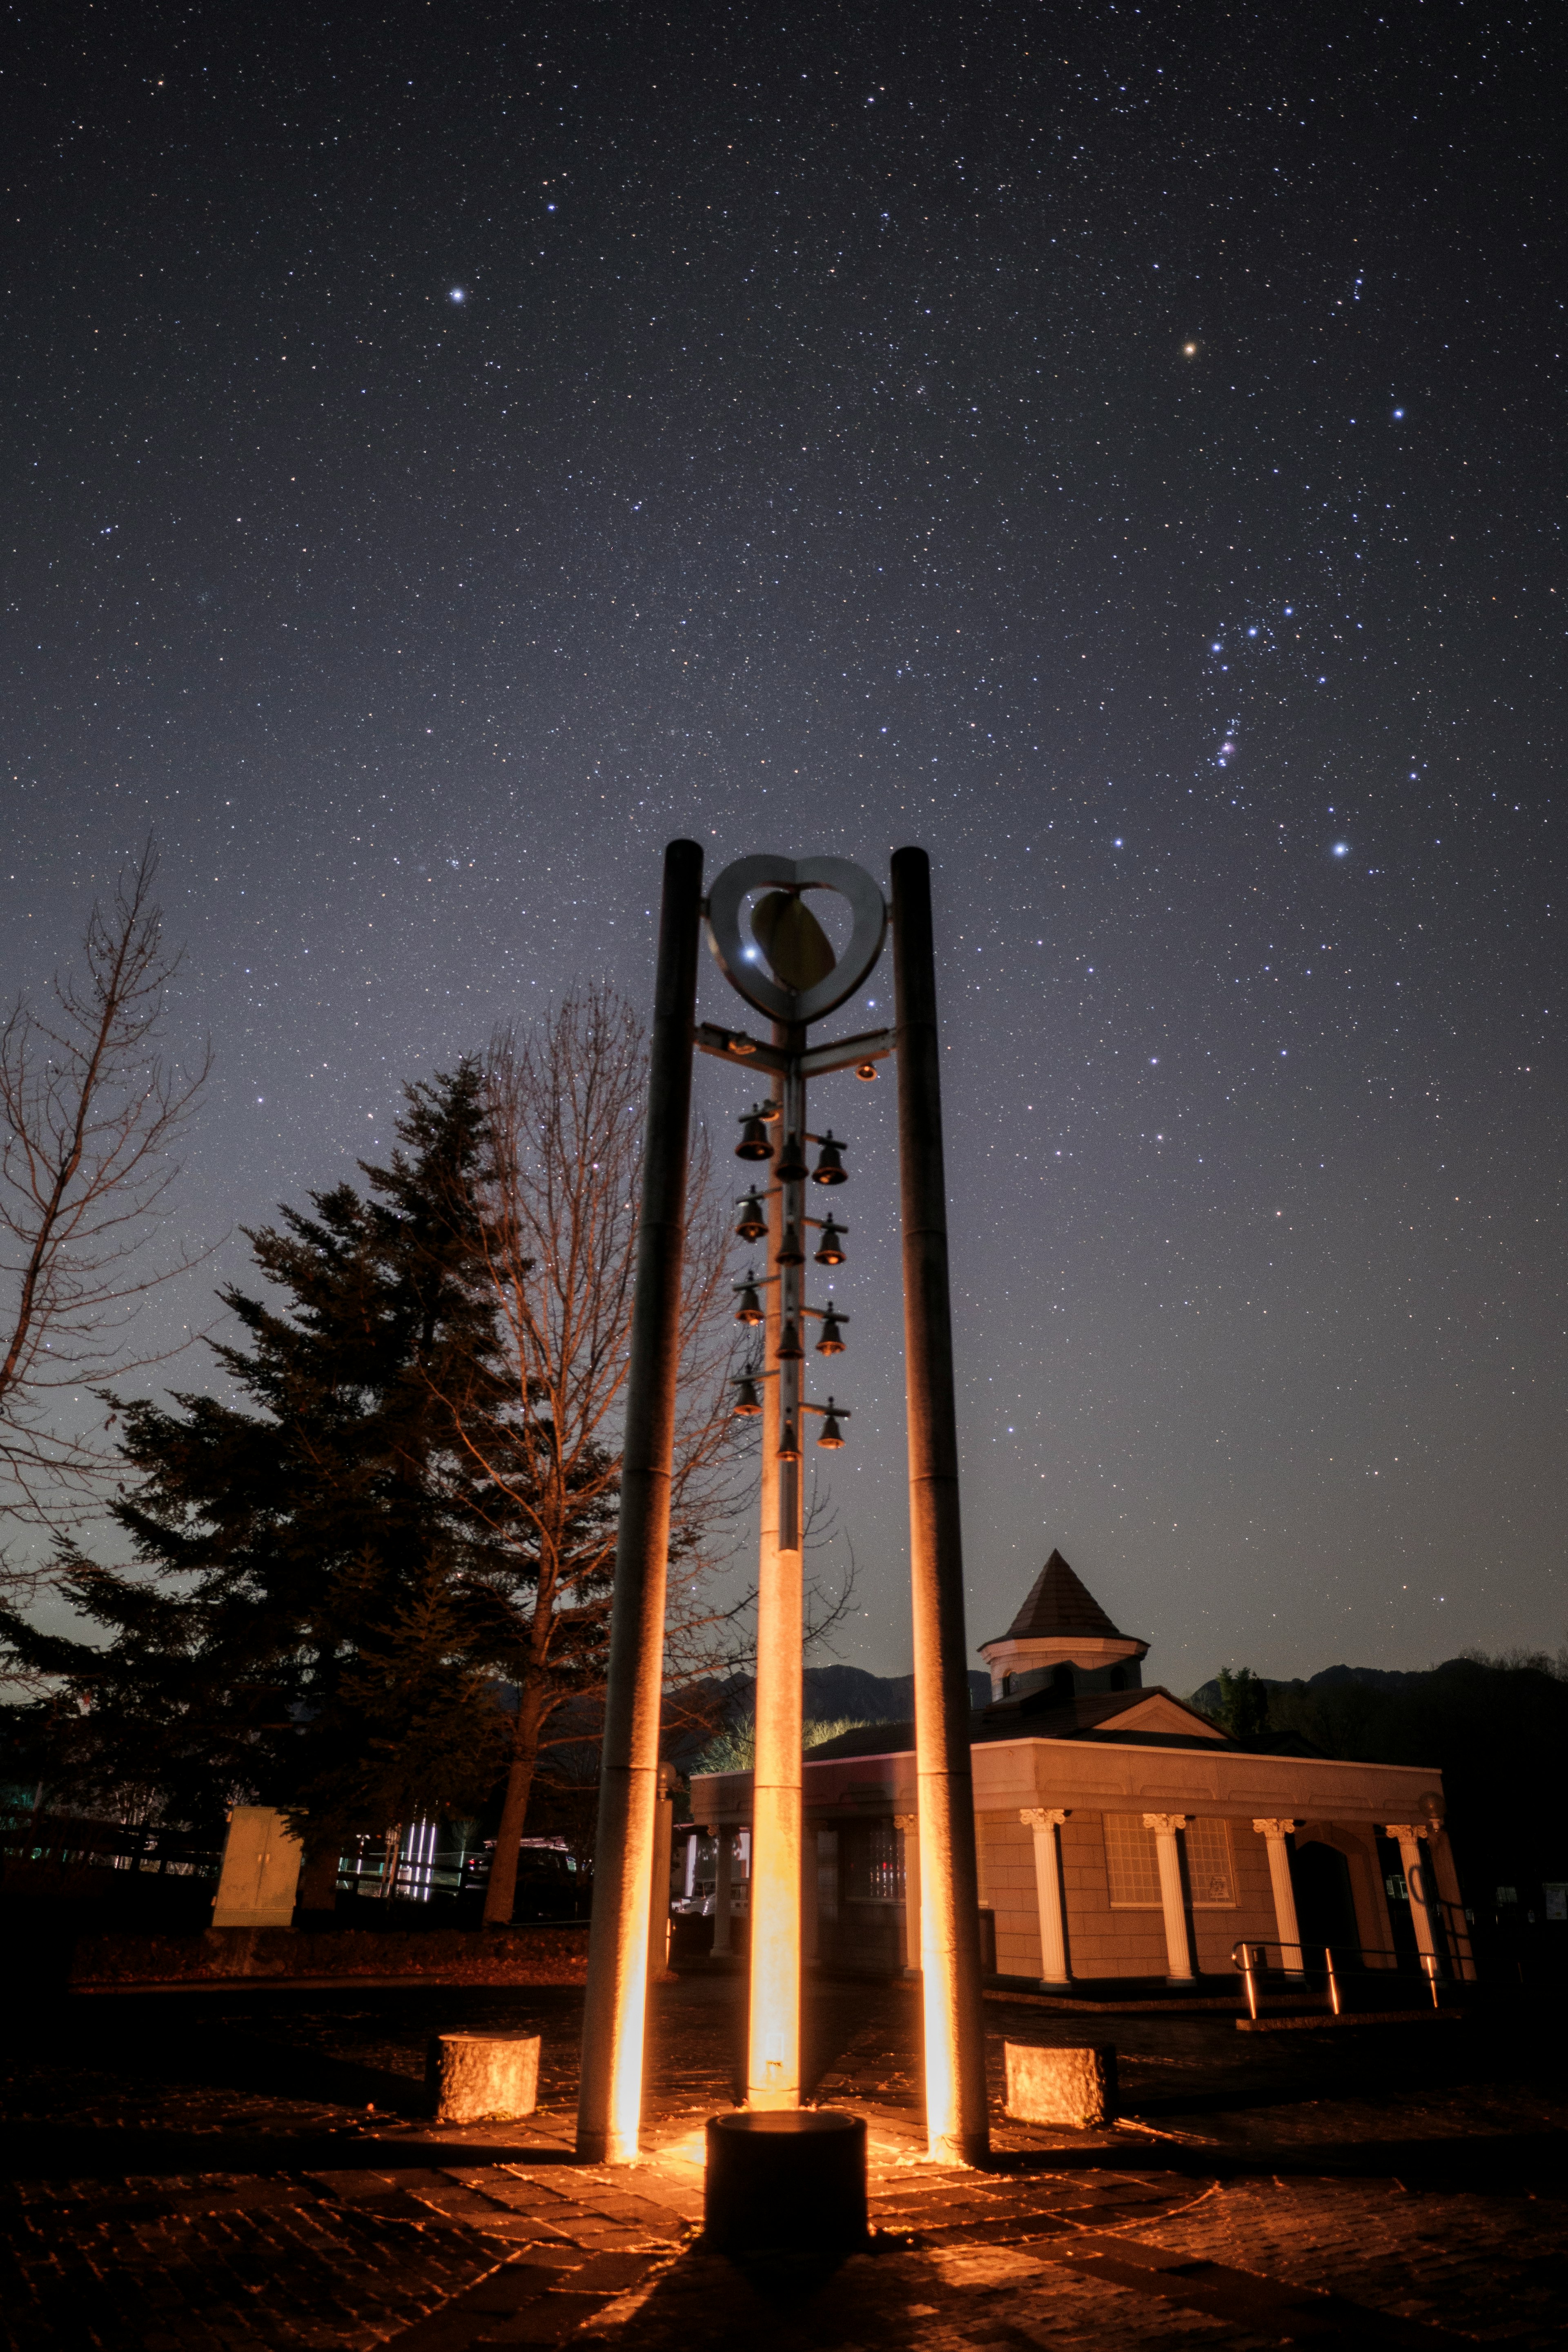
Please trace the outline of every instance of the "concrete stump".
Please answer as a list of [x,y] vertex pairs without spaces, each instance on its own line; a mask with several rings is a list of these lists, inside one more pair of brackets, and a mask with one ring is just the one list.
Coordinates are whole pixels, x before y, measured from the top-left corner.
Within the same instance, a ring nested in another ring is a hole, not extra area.
[[743,2111],[709,2119],[706,2126],[705,2235],[710,2248],[731,2252],[784,2251],[807,2254],[862,2248],[868,2241],[867,2136],[865,2118],[832,2110]]
[[531,2114],[536,2107],[541,2040],[537,2034],[457,2032],[432,2035],[427,2051],[426,2081],[437,2122],[461,2124],[492,2120],[508,2121]]
[[1045,2047],[1005,2042],[1006,2113],[1016,2120],[1044,2125],[1091,2127],[1113,2121],[1117,2105],[1116,2055],[1113,2046]]

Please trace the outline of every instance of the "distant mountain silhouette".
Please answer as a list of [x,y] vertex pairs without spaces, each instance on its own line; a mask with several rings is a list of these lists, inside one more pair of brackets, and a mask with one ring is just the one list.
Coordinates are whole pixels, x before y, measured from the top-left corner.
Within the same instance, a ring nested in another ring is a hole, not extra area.
[[[1336,1664],[1308,1677],[1285,1680],[1258,1675],[1255,1679],[1267,1689],[1319,1689],[1355,1683],[1383,1691],[1403,1691],[1415,1688],[1458,1661],[1450,1661],[1426,1670],[1389,1670]],[[1221,1694],[1220,1684],[1216,1675],[1191,1694],[1191,1703],[1204,1712],[1214,1714],[1219,1706]]]
[[[847,1664],[806,1665],[803,1673],[804,1714],[807,1723],[850,1719],[863,1723],[891,1722],[907,1723],[914,1714],[914,1676],[879,1676]],[[753,1711],[755,1678],[737,1675],[722,1688],[723,1715],[731,1722],[745,1718]],[[972,1706],[978,1708],[990,1701],[991,1685],[988,1674],[973,1669],[967,1675]],[[675,1750],[675,1761],[685,1770],[706,1740],[694,1737],[688,1754],[682,1748]]]

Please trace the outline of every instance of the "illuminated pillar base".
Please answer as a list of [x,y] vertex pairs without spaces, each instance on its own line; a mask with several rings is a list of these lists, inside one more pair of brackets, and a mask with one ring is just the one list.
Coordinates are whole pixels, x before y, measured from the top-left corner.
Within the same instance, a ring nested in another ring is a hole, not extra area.
[[795,2109],[800,2104],[800,1929],[801,1814],[799,1789],[773,1789],[754,1790],[750,1933],[751,2024],[748,2063],[747,2105],[759,2111]]

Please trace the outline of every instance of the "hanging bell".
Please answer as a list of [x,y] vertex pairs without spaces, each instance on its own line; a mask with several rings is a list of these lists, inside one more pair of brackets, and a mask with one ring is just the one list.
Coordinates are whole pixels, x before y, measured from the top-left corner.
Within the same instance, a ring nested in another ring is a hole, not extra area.
[[781,1183],[805,1181],[810,1172],[799,1136],[792,1133],[788,1138],[779,1157],[775,1171],[776,1177]]
[[736,1148],[736,1156],[749,1161],[764,1161],[773,1158],[773,1149],[766,1137],[762,1107],[754,1105],[751,1113],[743,1118],[742,1139]]
[[753,1327],[761,1324],[764,1318],[763,1310],[755,1286],[749,1282],[740,1286],[739,1301],[734,1318],[737,1323]]
[[831,1450],[841,1450],[845,1444],[838,1414],[830,1397],[823,1420],[823,1424],[817,1441],[818,1446]]
[[734,1230],[737,1235],[750,1243],[755,1243],[763,1238],[766,1231],[766,1222],[761,1201],[754,1192],[743,1201],[742,1216]]
[[750,1377],[739,1377],[736,1381],[738,1392],[732,1410],[734,1417],[756,1417],[762,1413],[763,1408],[755,1381]]
[[813,1172],[814,1180],[821,1185],[837,1185],[847,1181],[847,1172],[843,1167],[841,1155],[846,1145],[834,1138],[830,1129],[822,1139],[817,1166]]
[[804,1350],[800,1342],[796,1323],[792,1318],[784,1324],[782,1337],[776,1353],[779,1361],[795,1361],[804,1360]]
[[873,1082],[879,1076],[874,1061],[868,1060],[857,1065],[855,1074],[858,1079],[867,1082]]
[[842,1245],[842,1237],[845,1230],[829,1216],[822,1227],[820,1244],[815,1255],[816,1264],[835,1267],[844,1264],[846,1255]]
[[783,1429],[777,1453],[778,1460],[784,1463],[798,1463],[802,1458],[793,1422],[786,1422]]
[[829,1357],[845,1351],[845,1342],[842,1336],[842,1318],[836,1310],[830,1308],[824,1314],[821,1335],[816,1351]]
[[801,1245],[797,1225],[791,1222],[785,1225],[780,1246],[776,1254],[775,1262],[780,1266],[800,1265],[805,1263],[805,1253]]

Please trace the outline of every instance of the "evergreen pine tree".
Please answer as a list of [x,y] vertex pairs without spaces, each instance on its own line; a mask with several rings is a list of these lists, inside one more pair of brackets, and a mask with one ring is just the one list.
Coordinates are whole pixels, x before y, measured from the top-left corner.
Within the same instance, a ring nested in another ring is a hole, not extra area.
[[11,1650],[34,1668],[64,1678],[82,1703],[62,1765],[80,1785],[154,1790],[171,1816],[209,1822],[240,1795],[280,1806],[306,1836],[308,1855],[331,1867],[351,1826],[381,1831],[416,1811],[473,1811],[493,1780],[502,1728],[474,1608],[496,1534],[475,1509],[477,1477],[454,1437],[447,1395],[483,1393],[496,1353],[493,1308],[471,1276],[484,1122],[477,1074],[467,1065],[408,1093],[390,1167],[365,1169],[367,1194],[342,1184],[247,1238],[280,1306],[232,1287],[222,1294],[245,1339],[216,1349],[240,1402],[188,1393],[126,1405],[122,1454],[138,1477],[114,1508],[141,1571],[127,1574],[72,1552],[62,1564],[65,1591],[108,1638],[102,1647],[45,1635],[14,1617],[4,1627]]

